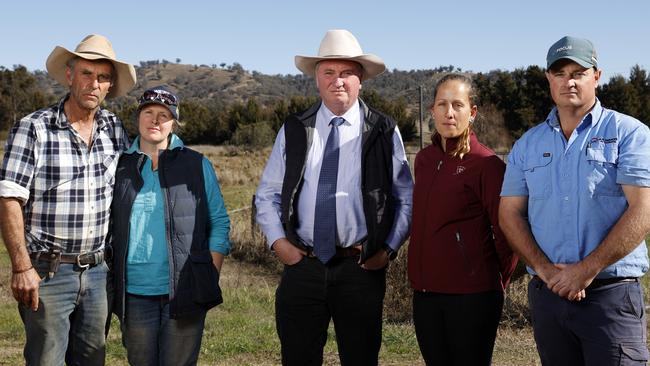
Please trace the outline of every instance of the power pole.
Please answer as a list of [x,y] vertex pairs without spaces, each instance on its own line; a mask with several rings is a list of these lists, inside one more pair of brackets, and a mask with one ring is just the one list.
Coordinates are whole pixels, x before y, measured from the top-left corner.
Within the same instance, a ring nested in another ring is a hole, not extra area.
[[420,150],[424,149],[423,148],[423,87],[421,84],[419,87],[418,85],[419,95],[419,111],[420,117],[419,121],[420,137]]

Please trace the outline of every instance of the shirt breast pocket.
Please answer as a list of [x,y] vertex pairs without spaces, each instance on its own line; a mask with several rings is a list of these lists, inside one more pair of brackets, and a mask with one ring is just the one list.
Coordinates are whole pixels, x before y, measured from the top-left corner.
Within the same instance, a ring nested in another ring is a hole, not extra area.
[[588,147],[586,151],[586,158],[590,169],[587,175],[587,184],[590,191],[595,196],[620,196],[623,194],[621,186],[616,183],[617,172],[618,150],[617,146],[613,144],[599,144],[601,145]]
[[541,156],[529,157],[525,165],[524,174],[529,194],[529,200],[548,199],[552,192],[551,168],[552,154],[545,153]]

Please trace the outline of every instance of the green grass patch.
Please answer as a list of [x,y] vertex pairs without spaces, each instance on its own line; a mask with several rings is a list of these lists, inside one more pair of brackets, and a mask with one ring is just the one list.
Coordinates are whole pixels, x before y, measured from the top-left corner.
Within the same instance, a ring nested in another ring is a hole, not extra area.
[[126,349],[122,346],[121,339],[120,323],[116,316],[112,316],[111,322],[111,326],[108,337],[106,345],[106,365],[117,366],[128,365],[126,354]]
[[0,304],[0,324],[2,325],[0,328],[0,340],[15,340],[24,341],[24,335],[23,324],[18,314],[17,303],[11,299],[11,301],[6,301]]
[[382,338],[382,347],[380,353],[380,360],[395,364],[412,365],[418,362],[422,362],[419,349],[417,342],[413,325],[410,323],[384,323]]
[[230,211],[242,208],[251,206],[252,202],[252,197],[255,193],[256,185],[251,184],[247,185],[229,185],[221,186],[222,193],[227,210]]

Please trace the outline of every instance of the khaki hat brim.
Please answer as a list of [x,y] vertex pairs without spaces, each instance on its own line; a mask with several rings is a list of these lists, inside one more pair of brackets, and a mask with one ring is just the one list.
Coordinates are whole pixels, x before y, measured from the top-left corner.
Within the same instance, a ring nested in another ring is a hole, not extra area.
[[298,69],[305,74],[310,76],[315,77],[315,69],[318,62],[325,60],[342,60],[353,61],[361,64],[363,71],[363,81],[377,76],[384,72],[386,69],[384,62],[378,56],[371,54],[363,54],[356,56],[326,56],[322,57],[304,56],[299,55],[295,57],[295,64]]
[[79,53],[70,51],[60,46],[56,46],[49,56],[46,62],[46,68],[49,75],[63,86],[68,87],[66,76],[66,66],[69,60],[75,57],[79,57],[88,60],[98,60],[103,59],[109,61],[113,64],[117,75],[114,83],[106,97],[111,98],[125,95],[133,88],[136,82],[136,74],[134,66],[125,62],[109,58],[103,55],[88,53]]

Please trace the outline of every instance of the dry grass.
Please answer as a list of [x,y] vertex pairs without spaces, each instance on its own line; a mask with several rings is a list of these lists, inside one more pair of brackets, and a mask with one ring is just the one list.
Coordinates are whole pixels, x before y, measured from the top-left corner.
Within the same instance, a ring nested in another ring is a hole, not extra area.
[[256,186],[258,182],[271,150],[270,148],[258,149],[260,150],[231,146],[193,145],[192,148],[200,152],[210,159],[217,172],[220,182],[224,187],[247,185],[252,184]]

